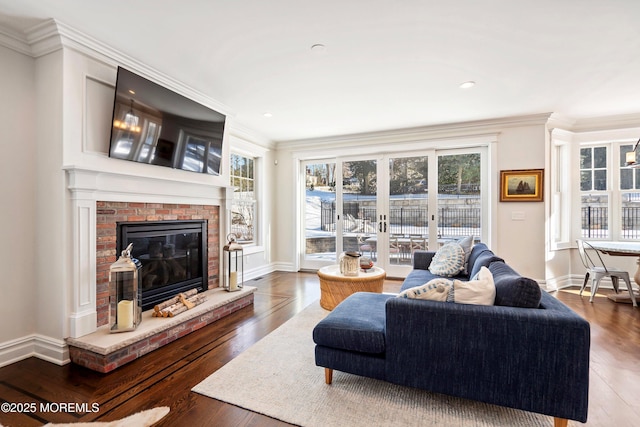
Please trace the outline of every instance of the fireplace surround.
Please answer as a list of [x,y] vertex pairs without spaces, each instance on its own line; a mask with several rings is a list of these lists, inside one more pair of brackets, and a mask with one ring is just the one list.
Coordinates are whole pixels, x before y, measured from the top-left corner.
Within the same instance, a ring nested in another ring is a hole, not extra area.
[[[109,286],[108,277],[109,267],[116,259],[118,252],[117,242],[118,238],[118,224],[139,224],[143,230],[145,225],[162,223],[169,225],[180,223],[193,225],[198,223],[206,228],[206,243],[203,250],[207,254],[203,259],[207,266],[202,266],[204,281],[203,290],[212,289],[218,286],[219,258],[219,206],[208,205],[153,203],[96,201],[96,286],[96,300],[97,326],[106,325],[109,321]],[[187,281],[184,287],[193,288],[192,282]],[[141,254],[136,252],[136,246],[134,242],[134,257]],[[179,250],[169,246],[166,250]]]

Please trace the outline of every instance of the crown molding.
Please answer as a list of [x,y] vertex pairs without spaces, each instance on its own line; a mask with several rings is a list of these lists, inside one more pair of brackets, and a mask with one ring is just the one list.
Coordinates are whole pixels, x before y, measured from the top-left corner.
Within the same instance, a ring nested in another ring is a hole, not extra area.
[[557,128],[576,133],[586,133],[611,130],[633,129],[640,127],[640,113],[634,113],[610,116],[594,117],[585,117],[577,119],[568,118],[554,113],[549,121],[548,127],[551,131]]
[[30,46],[25,37],[21,34],[12,30],[5,28],[0,27],[0,45],[17,52],[28,56],[32,56],[32,51]]
[[81,32],[55,19],[49,19],[25,31],[24,40],[29,48],[27,53],[36,58],[46,55],[64,48],[71,49],[93,59],[115,68],[119,65],[129,69],[157,83],[230,117],[236,116],[230,107],[205,95],[201,92],[168,76],[161,72],[119,51],[104,43]]
[[379,144],[402,143],[430,140],[440,140],[464,138],[480,136],[498,135],[504,128],[525,126],[546,125],[551,113],[544,113],[532,115],[507,117],[501,118],[455,123],[373,132],[291,141],[285,141],[277,142],[278,149],[301,150],[310,147],[316,147],[321,146],[325,148],[334,147],[361,145],[368,146]]
[[550,134],[552,135],[552,139],[556,142],[571,142],[576,133],[565,129],[561,127],[554,127],[549,129]]
[[548,129],[551,130],[559,129],[566,130],[571,130],[574,126],[576,121],[572,118],[556,113],[552,113],[547,124]]
[[253,130],[242,125],[232,118],[225,125],[226,127],[228,123],[229,128],[228,132],[230,136],[233,136],[261,147],[267,150],[276,150],[276,144],[271,140],[267,138],[262,135],[257,133]]
[[627,114],[611,116],[595,117],[577,119],[572,129],[574,132],[588,132],[604,130],[611,130],[637,128],[640,126],[640,113],[634,113],[632,114]]

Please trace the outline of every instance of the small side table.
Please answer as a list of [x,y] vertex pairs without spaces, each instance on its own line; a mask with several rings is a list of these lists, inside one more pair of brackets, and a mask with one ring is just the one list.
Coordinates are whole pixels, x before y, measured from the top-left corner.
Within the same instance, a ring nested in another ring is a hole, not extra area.
[[319,269],[317,273],[320,281],[320,288],[321,292],[320,305],[327,310],[332,310],[342,301],[352,294],[358,292],[371,292],[382,293],[384,281],[386,277],[386,272],[381,268],[375,266],[365,272],[360,270],[357,276],[345,276],[340,273],[339,265],[331,265]]

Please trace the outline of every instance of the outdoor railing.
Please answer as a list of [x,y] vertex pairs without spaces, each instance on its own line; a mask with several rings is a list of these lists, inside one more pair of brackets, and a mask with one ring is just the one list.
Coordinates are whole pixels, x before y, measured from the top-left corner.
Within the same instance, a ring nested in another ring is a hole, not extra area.
[[[608,208],[600,206],[587,206],[581,208],[582,237],[591,238],[601,238],[605,239],[609,237],[609,225]],[[623,206],[621,209],[621,231],[620,236],[624,239],[636,239],[640,238],[640,207],[632,206]]]
[[[438,209],[438,234],[447,237],[465,236],[471,233],[478,234],[481,226],[480,221],[480,208],[475,207],[455,208],[447,206]],[[389,233],[401,235],[419,235],[428,236],[429,214],[427,208],[402,207],[390,209],[387,221]],[[344,208],[343,229],[344,233],[354,232],[359,233],[376,232],[379,225],[375,208],[365,207],[361,208],[353,205]],[[321,207],[321,224],[322,230],[334,230],[336,213],[333,203],[323,203]]]
[[[463,236],[473,233],[478,233],[480,229],[480,208],[472,207],[458,208],[447,206],[438,209],[438,229],[439,235],[448,237]],[[401,207],[391,209],[387,222],[390,233],[402,235],[428,235],[429,214],[427,208]],[[605,239],[609,237],[609,220],[607,207],[591,206],[581,208],[582,236],[586,238],[601,238]],[[378,224],[377,214],[375,208],[360,207],[355,203],[350,203],[345,209],[344,232],[374,232]],[[640,239],[640,206],[623,206],[621,210],[621,239]],[[321,209],[321,226],[323,230],[331,230],[335,225],[336,211],[333,203],[323,203]]]

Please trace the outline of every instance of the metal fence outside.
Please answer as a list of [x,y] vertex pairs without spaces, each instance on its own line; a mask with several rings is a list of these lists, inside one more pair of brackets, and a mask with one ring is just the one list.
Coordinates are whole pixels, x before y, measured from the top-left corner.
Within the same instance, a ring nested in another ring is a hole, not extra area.
[[[581,208],[581,214],[582,236],[588,238],[609,238],[609,219],[608,215],[609,211],[607,207],[597,206],[587,206]],[[624,239],[636,239],[640,237],[640,207],[630,206],[623,206],[621,210],[622,219],[621,226],[621,237]]]
[[[479,232],[481,226],[480,215],[480,207],[470,207],[456,208],[449,206],[438,208],[438,216],[439,222],[438,227],[439,235],[446,237],[466,236],[470,230]],[[398,207],[390,209],[388,221],[389,233],[408,236],[413,235],[428,235],[429,214],[427,208],[415,207]],[[357,203],[345,204],[344,213],[346,219],[353,219],[343,221],[343,233],[374,231],[378,223],[376,209],[371,207],[359,207]],[[335,203],[331,201],[321,203],[321,226],[323,230],[331,230],[335,225],[336,210]]]
[[[438,226],[439,234],[445,237],[466,236],[469,229],[480,231],[480,208],[476,207],[455,208],[450,206],[438,208],[439,222]],[[427,208],[405,207],[391,208],[389,215],[388,223],[392,233],[403,235],[427,235],[429,214]],[[607,207],[597,206],[586,206],[581,208],[581,214],[582,236],[586,238],[601,238],[605,239],[609,237],[609,211]],[[640,239],[640,206],[623,206],[621,212],[622,216],[621,227],[621,239]],[[345,203],[344,214],[372,227],[376,226],[378,220],[375,208],[365,207],[360,207],[357,202]],[[335,225],[335,201],[321,203],[321,226],[323,230],[328,230]],[[343,232],[358,231],[367,231],[365,230],[350,230],[346,224]]]

